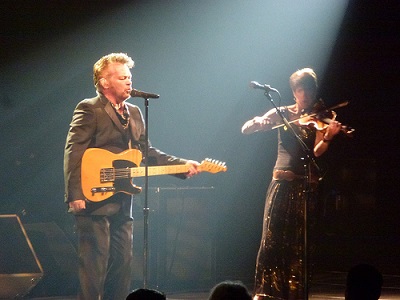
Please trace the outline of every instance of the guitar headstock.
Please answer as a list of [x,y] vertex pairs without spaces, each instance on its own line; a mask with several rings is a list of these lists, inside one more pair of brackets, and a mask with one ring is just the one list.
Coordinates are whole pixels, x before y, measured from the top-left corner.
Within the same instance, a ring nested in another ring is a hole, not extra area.
[[201,162],[200,167],[199,167],[201,171],[204,171],[212,173],[225,172],[227,171],[227,167],[225,163],[226,162],[220,162],[220,161],[208,158],[207,158]]

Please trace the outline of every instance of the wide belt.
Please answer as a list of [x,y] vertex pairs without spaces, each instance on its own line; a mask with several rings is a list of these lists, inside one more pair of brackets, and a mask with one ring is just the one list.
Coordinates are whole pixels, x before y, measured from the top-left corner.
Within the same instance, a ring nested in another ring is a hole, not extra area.
[[[298,180],[304,180],[305,178],[305,176],[296,174],[292,171],[288,170],[274,170],[273,173],[273,179],[278,181],[281,180],[289,181]],[[318,182],[318,178],[317,177],[312,175],[311,178],[311,182],[315,183]]]
[[287,170],[274,170],[273,173],[273,179],[276,180],[282,180],[291,181],[295,180],[304,179],[304,176],[295,174],[293,171]]

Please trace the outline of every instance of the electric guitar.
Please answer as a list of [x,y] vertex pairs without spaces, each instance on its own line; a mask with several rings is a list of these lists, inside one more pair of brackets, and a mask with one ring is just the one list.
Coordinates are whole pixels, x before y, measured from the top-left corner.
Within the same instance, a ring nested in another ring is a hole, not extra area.
[[[136,149],[129,149],[117,154],[111,152],[100,148],[88,148],[85,152],[82,158],[81,173],[81,185],[84,196],[89,200],[95,202],[99,202],[107,199],[116,193],[121,192],[128,194],[136,194],[141,192],[142,188],[133,184],[132,178],[137,177],[141,177],[145,176],[145,167],[139,167],[142,160],[142,153]],[[188,173],[190,166],[185,165],[166,165],[162,166],[148,166],[148,176]],[[212,173],[223,172],[227,170],[225,163],[209,159],[205,159],[200,163],[199,170]]]

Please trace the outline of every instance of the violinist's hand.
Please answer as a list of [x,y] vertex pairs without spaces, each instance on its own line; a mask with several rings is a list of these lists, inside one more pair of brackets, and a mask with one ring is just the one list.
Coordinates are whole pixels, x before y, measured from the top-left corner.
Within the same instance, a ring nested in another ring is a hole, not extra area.
[[336,121],[332,121],[328,126],[326,132],[324,136],[325,140],[332,140],[334,136],[338,134],[340,132],[342,125],[340,122]]
[[200,165],[200,163],[196,161],[190,160],[189,159],[186,163],[186,166],[189,166],[189,170],[186,174],[186,177],[189,178],[200,173],[201,171],[199,167]]
[[264,116],[262,117],[257,117],[253,118],[254,122],[254,123],[258,124],[262,127],[266,125],[271,125],[272,123],[271,119],[268,117],[264,117]]
[[248,121],[243,125],[241,130],[243,134],[249,134],[262,130],[269,130],[272,124],[271,120],[269,117],[263,116],[261,117],[257,116],[252,119]]

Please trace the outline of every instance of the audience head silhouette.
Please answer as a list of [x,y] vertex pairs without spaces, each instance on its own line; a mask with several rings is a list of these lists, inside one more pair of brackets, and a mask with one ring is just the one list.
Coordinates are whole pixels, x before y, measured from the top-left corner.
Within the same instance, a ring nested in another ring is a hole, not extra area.
[[213,287],[210,293],[209,300],[251,300],[252,298],[248,291],[246,287],[242,282],[238,281],[224,281],[217,284],[217,285]]
[[166,300],[166,295],[156,290],[140,288],[133,291],[126,297],[126,300]]
[[381,273],[374,267],[370,265],[366,264],[360,264],[355,266],[350,269],[347,275],[345,297],[346,300],[376,300],[380,297],[383,280]]

